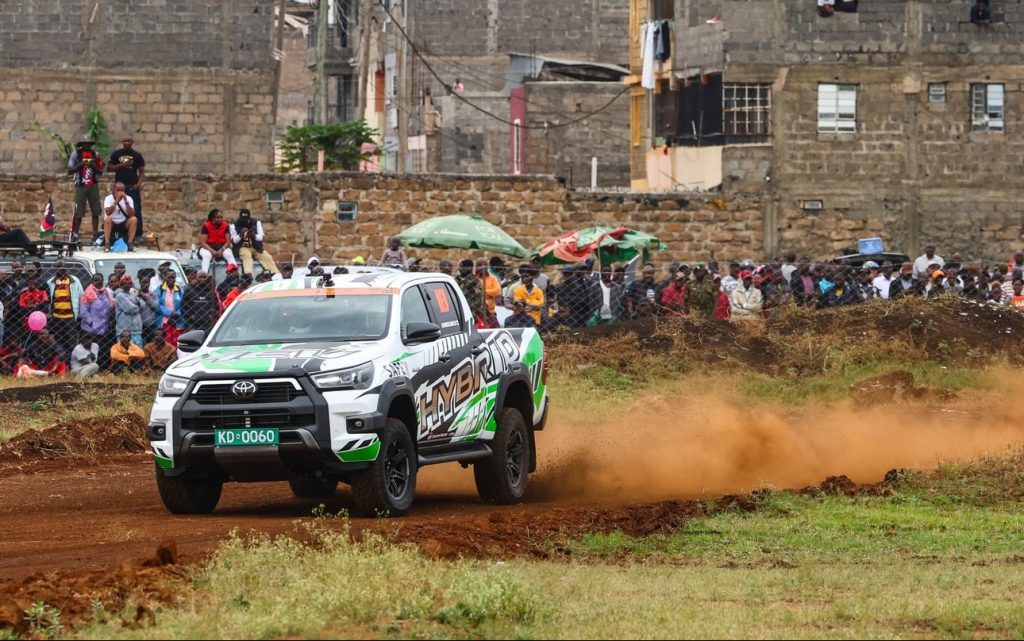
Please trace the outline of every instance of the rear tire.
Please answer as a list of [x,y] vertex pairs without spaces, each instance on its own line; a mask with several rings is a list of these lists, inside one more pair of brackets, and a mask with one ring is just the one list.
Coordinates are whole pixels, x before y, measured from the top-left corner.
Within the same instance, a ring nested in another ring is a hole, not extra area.
[[208,514],[214,511],[220,499],[223,487],[223,480],[215,477],[195,478],[167,476],[162,468],[156,467],[156,474],[157,485],[162,500],[168,511],[174,514]]
[[479,461],[474,464],[474,475],[479,496],[484,503],[503,505],[519,504],[523,499],[527,490],[530,462],[529,432],[526,422],[519,410],[515,408],[505,408],[498,419],[495,436],[491,443],[493,453],[491,457]]
[[309,499],[328,498],[332,497],[337,493],[338,484],[338,480],[318,479],[297,479],[288,481],[293,494],[297,498]]
[[354,475],[351,485],[358,510],[365,516],[395,517],[404,515],[411,506],[414,498],[417,468],[417,456],[412,438],[406,425],[399,419],[389,418],[385,427],[379,435],[381,446],[377,459],[366,469]]

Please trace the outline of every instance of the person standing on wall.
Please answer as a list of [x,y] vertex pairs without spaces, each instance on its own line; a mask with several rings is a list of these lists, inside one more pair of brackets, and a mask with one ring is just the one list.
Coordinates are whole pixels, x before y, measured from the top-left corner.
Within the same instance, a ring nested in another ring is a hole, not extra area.
[[141,189],[145,176],[145,161],[142,155],[133,149],[134,140],[132,134],[127,134],[122,137],[123,147],[111,153],[108,163],[108,169],[115,172],[115,181],[125,184],[126,194],[131,198],[135,206],[135,215],[137,222],[134,238],[128,240],[131,244],[138,245],[143,237],[143,226]]
[[93,148],[93,140],[87,135],[83,135],[76,144],[76,149],[70,156],[67,168],[67,173],[74,176],[75,190],[75,206],[72,230],[70,238],[72,243],[78,242],[80,226],[87,201],[91,211],[92,220],[93,242],[98,238],[101,205],[98,180],[104,169],[103,159]]
[[253,274],[253,258],[259,261],[265,270],[273,274],[278,274],[279,271],[272,257],[264,248],[265,236],[261,220],[252,218],[250,209],[244,208],[239,211],[239,217],[230,229],[230,235],[237,256],[242,259],[244,273]]

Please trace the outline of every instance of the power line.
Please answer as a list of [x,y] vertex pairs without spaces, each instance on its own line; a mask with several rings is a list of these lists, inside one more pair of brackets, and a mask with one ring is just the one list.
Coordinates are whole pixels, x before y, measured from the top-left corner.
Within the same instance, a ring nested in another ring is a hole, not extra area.
[[[378,0],[378,4],[385,11],[409,46],[435,79],[450,93],[473,109],[497,121],[510,126],[515,126],[515,123],[493,113],[477,105],[460,94],[453,91],[452,86],[444,81],[438,74],[396,19],[383,0]],[[564,123],[548,124],[541,126],[535,126],[521,123],[517,125],[524,129],[548,129],[568,127],[583,121],[610,108],[620,97],[630,90],[630,86],[624,86],[622,90],[606,103],[597,109],[579,118]]]

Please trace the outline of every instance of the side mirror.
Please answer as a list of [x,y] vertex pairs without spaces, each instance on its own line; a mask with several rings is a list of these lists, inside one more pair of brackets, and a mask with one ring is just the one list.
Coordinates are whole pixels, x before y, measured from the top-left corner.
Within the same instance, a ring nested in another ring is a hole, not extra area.
[[201,330],[193,330],[180,335],[178,339],[178,349],[183,352],[188,353],[192,353],[198,351],[201,347],[206,337],[205,331]]
[[405,327],[405,342],[408,344],[431,342],[437,340],[441,337],[441,329],[438,325],[428,322],[414,321],[408,323]]

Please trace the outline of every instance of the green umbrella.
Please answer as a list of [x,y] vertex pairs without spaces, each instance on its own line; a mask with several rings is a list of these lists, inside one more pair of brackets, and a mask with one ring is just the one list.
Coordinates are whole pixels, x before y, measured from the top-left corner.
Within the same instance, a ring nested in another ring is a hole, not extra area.
[[528,255],[527,250],[514,239],[501,229],[478,216],[460,215],[452,215],[432,218],[416,224],[400,233],[398,237],[406,246],[415,247],[475,249],[523,258]]
[[655,236],[635,230],[630,229],[617,238],[606,236],[601,242],[599,250],[601,264],[607,264],[619,262],[627,262],[633,259],[638,254],[642,254],[643,260],[648,261],[651,250],[660,251],[664,249],[663,243]]

